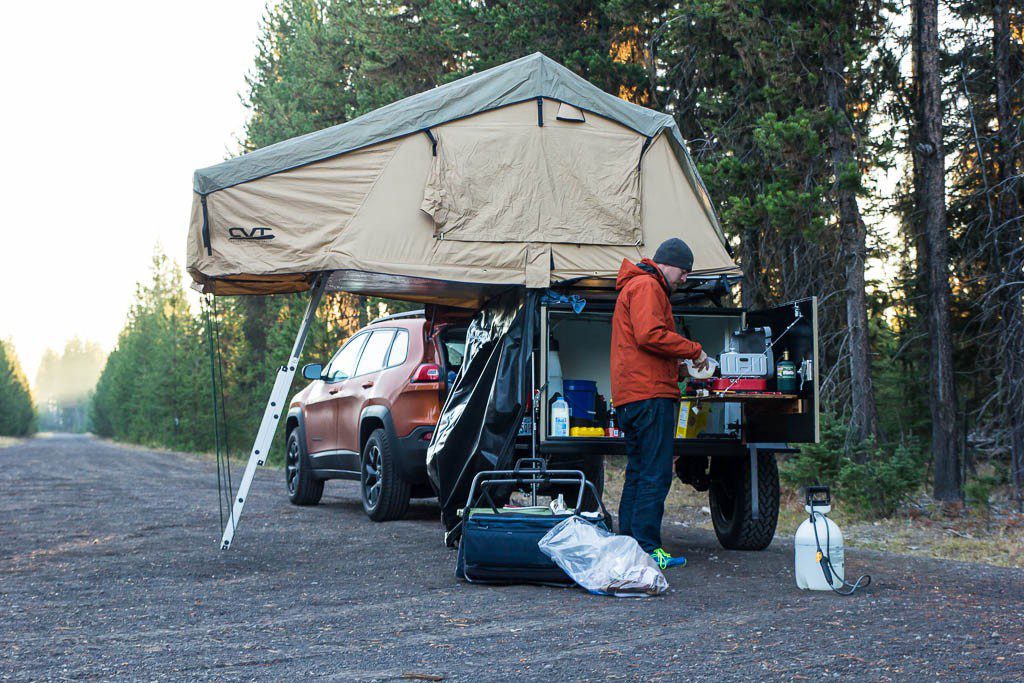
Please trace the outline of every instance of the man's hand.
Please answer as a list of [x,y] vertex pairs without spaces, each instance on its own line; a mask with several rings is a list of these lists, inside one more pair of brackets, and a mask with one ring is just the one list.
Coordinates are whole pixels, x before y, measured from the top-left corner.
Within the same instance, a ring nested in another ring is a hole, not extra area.
[[700,355],[692,361],[694,369],[699,372],[703,371],[708,367],[709,358],[707,354],[701,349]]

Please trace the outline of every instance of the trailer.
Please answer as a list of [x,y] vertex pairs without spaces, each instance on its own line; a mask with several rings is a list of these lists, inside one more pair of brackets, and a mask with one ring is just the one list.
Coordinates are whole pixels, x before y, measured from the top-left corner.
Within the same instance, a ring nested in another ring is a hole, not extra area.
[[[701,428],[677,431],[674,447],[676,477],[700,491],[708,491],[712,522],[719,542],[727,549],[759,550],[768,546],[774,536],[779,510],[780,490],[776,454],[793,452],[796,443],[815,443],[820,439],[817,320],[817,301],[814,297],[763,310],[748,310],[717,305],[712,296],[697,302],[694,291],[672,297],[673,314],[679,329],[686,330],[691,338],[699,340],[708,356],[715,357],[728,349],[736,333],[753,328],[777,330],[781,335],[772,339],[772,353],[801,359],[801,384],[794,393],[777,392],[776,378],[766,378],[766,391],[711,391],[705,396],[682,396],[681,411],[693,411],[704,419]],[[610,345],[614,292],[593,292],[582,315],[563,303],[540,306],[540,347],[538,351],[537,451],[545,456],[576,457],[574,464],[599,474],[586,460],[625,453],[625,439],[618,435],[553,437],[548,409],[552,388],[549,359],[553,358],[552,345],[558,343],[561,376],[593,378],[601,395],[610,396]]]
[[[474,312],[464,361],[427,452],[428,471],[440,503],[449,541],[458,536],[457,514],[476,470],[507,469],[523,448],[540,455],[598,458],[623,448],[616,439],[552,438],[546,432],[547,360],[553,329],[580,339],[607,321],[614,299],[614,279],[622,261],[646,258],[668,237],[683,237],[694,250],[694,271],[673,304],[683,321],[719,336],[762,320],[780,330],[798,310],[803,317],[789,335],[795,352],[814,369],[814,379],[790,400],[755,405],[750,397],[724,401],[712,409],[716,434],[680,442],[682,480],[710,488],[716,510],[739,498],[755,522],[771,513],[761,482],[775,471],[771,454],[786,449],[785,443],[817,439],[817,402],[815,308],[814,299],[767,311],[741,311],[716,305],[741,275],[675,119],[607,94],[539,52],[402,100],[342,124],[269,146],[195,172],[186,264],[197,290],[210,296],[243,296],[311,291],[311,301],[290,353],[279,369],[221,543],[230,548],[256,468],[265,464],[273,434],[286,412],[288,393],[317,304],[325,293],[341,291],[424,303],[430,316]],[[576,295],[587,300],[584,317],[568,317],[560,302]],[[601,357],[588,346],[578,361],[599,370]],[[524,417],[539,428],[522,435]]]

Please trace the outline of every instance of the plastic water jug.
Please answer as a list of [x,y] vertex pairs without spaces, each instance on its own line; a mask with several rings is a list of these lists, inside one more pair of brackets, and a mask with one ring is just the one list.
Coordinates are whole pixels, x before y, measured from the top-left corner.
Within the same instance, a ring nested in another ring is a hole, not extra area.
[[560,396],[551,404],[551,436],[557,437],[564,436],[569,436],[569,406],[566,400]]
[[809,514],[809,519],[805,520],[797,530],[794,543],[795,551],[795,576],[797,585],[800,589],[831,591],[832,587],[827,580],[818,556],[818,547],[830,560],[830,570],[836,574],[833,579],[835,587],[841,587],[845,577],[843,536],[839,527],[825,515],[831,510],[830,504],[813,503],[808,492],[808,503],[804,508]]
[[558,351],[553,350],[549,350],[548,355],[548,396],[553,396],[556,394],[564,394],[562,370]]

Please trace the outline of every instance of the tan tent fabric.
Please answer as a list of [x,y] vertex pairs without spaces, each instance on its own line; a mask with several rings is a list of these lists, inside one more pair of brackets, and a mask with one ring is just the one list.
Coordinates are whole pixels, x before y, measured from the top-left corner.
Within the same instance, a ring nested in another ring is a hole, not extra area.
[[633,245],[640,241],[640,158],[646,138],[598,116],[582,122],[567,122],[559,118],[538,127],[536,107],[517,105],[445,126],[435,132],[438,143],[421,208],[434,218],[436,236],[444,239],[491,242],[517,241]]
[[718,239],[707,232],[707,219],[695,190],[687,181],[677,162],[668,136],[658,136],[645,153],[641,172],[642,196],[641,218],[643,242],[639,247],[619,247],[558,244],[552,245],[554,265],[553,280],[568,280],[584,277],[614,278],[623,258],[635,260],[644,257],[651,257],[662,242],[672,237],[681,237],[691,246],[695,256],[693,276],[702,276],[738,274],[738,270]]
[[[399,141],[392,141],[354,152],[350,154],[274,175],[211,194],[207,199],[208,219],[212,228],[211,237],[216,249],[213,255],[207,256],[196,239],[190,242],[196,266],[205,272],[209,269],[232,274],[274,274],[327,270],[325,255],[335,239],[355,213],[397,149]],[[244,239],[241,228],[249,232],[258,227],[270,227],[274,239]]]
[[[332,271],[329,288],[417,301],[473,306],[507,286],[543,287],[580,278],[613,280],[623,258],[649,257],[665,238],[683,237],[695,253],[695,276],[738,275],[738,270],[723,245],[702,185],[688,164],[688,157],[666,130],[652,139],[618,122],[572,104],[546,99],[542,103],[543,126],[537,126],[538,101],[530,99],[433,125],[416,132],[194,195],[188,242],[188,270],[201,290],[221,294],[291,292],[307,288],[317,272]],[[440,227],[421,206],[436,198],[450,161],[457,172],[458,203],[448,205],[443,197],[432,208],[449,210]],[[453,206],[465,220],[458,228],[452,222]],[[517,160],[532,163],[524,174]],[[527,150],[518,157],[513,144]]]

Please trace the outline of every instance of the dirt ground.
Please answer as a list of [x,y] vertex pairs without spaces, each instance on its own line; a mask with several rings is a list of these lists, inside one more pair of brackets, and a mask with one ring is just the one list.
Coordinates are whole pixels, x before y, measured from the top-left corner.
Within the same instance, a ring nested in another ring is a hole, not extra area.
[[689,566],[668,573],[672,591],[659,598],[629,600],[591,596],[577,589],[467,586],[453,577],[454,553],[443,546],[436,505],[419,501],[404,521],[377,525],[364,518],[353,483],[329,482],[323,504],[314,508],[295,508],[286,501],[280,470],[259,471],[232,551],[220,552],[215,471],[208,459],[126,447],[86,437],[35,438],[0,450],[0,529],[0,677],[4,680],[106,679],[187,680],[322,678],[335,680],[562,681],[611,680],[681,681],[842,679],[880,681],[931,680],[1024,681],[1024,570],[855,550],[848,553],[848,574],[872,573],[873,586],[851,598],[799,591],[793,583],[791,547],[781,535],[764,553],[723,552],[707,529],[667,524],[666,547],[689,558]]

